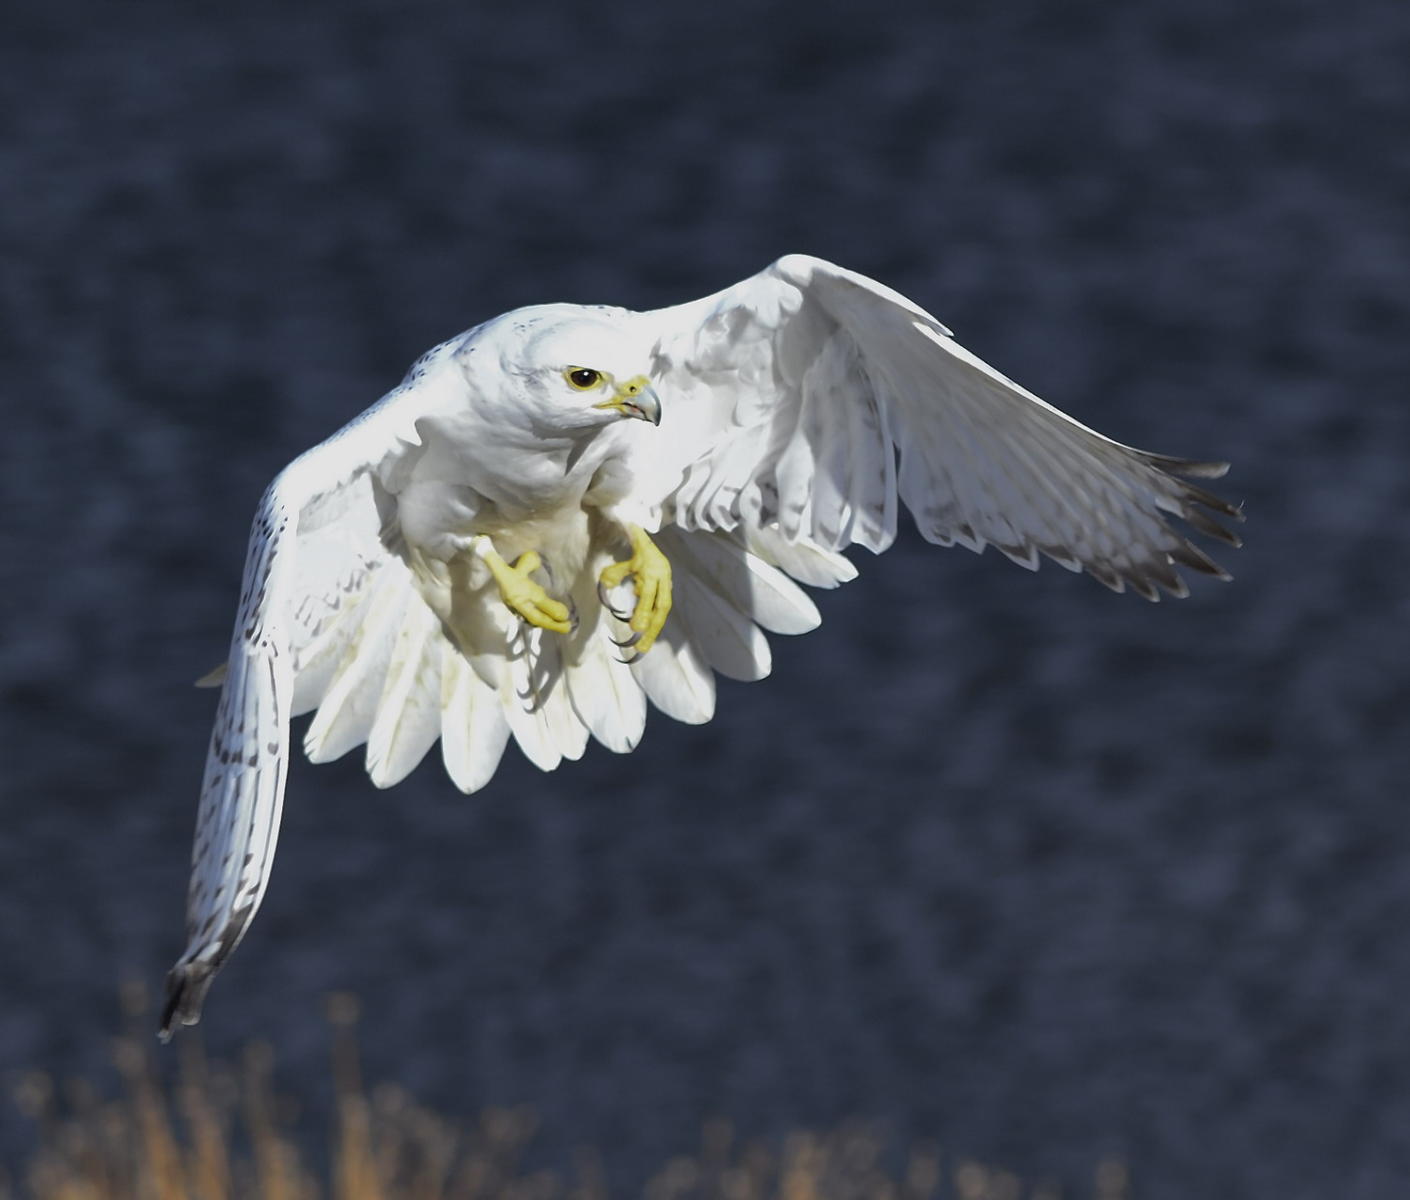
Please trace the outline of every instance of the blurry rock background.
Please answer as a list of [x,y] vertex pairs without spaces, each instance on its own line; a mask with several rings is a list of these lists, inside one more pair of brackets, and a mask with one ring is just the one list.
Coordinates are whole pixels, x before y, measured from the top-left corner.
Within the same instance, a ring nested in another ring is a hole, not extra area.
[[[759,1134],[862,1116],[1037,1178],[1085,1179],[1099,1157],[1120,1155],[1142,1197],[1402,1197],[1410,1173],[1410,823],[1407,310],[1410,275],[1410,11],[1395,0],[1083,3],[465,5],[379,2],[225,7],[20,2],[0,17],[0,1071],[103,1072],[122,977],[158,981],[177,951],[196,792],[214,698],[189,683],[223,657],[254,501],[280,466],[375,399],[432,343],[514,305],[557,299],[651,307],[705,294],[797,249],[873,274],[923,303],[1002,370],[1115,438],[1164,452],[1234,461],[1221,492],[1248,505],[1247,550],[1224,557],[1238,579],[1156,608],[1061,572],[928,547],[909,531],[853,585],[819,598],[826,624],[802,640],[774,639],[774,677],[721,688],[718,718],[699,729],[653,717],[642,748],[541,775],[511,752],[490,789],[462,798],[432,760],[392,793],[371,789],[357,760],[292,768],[284,834],[265,910],[212,993],[202,1031],[214,1054],[266,1037],[301,1105],[326,1105],[324,992],[359,994],[367,1077],[399,1082],[446,1114],[532,1101],[547,1159],[590,1141],[624,1188],[694,1141],[709,1115]],[[23,1152],[25,1123],[3,1118],[0,1152]]]

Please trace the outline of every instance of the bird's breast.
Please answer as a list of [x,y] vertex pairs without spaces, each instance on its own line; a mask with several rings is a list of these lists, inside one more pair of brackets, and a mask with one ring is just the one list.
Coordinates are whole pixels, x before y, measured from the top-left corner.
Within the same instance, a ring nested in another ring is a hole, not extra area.
[[397,495],[400,525],[407,542],[422,554],[448,563],[466,551],[469,538],[488,535],[499,555],[511,562],[530,550],[539,553],[560,582],[576,577],[593,553],[593,537],[601,535],[595,510],[613,507],[632,491],[634,474],[630,464],[631,433],[645,426],[627,420],[574,439],[529,434],[506,423],[486,422],[471,413],[432,417],[417,424],[425,449]]

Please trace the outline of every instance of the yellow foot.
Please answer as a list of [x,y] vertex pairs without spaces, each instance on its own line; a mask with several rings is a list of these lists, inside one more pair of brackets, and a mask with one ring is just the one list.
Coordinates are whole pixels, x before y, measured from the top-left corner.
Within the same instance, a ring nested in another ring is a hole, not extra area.
[[542,565],[539,554],[530,551],[520,556],[512,566],[493,550],[485,549],[480,553],[499,588],[502,600],[513,612],[532,625],[560,633],[569,633],[572,628],[571,613],[568,606],[552,598],[543,587],[529,577]]
[[[641,527],[629,523],[625,528],[632,546],[632,554],[629,560],[608,566],[600,575],[598,591],[604,605],[619,619],[628,623],[634,634],[622,646],[634,649],[637,655],[645,654],[654,644],[664,625],[672,605],[672,570],[670,562]],[[619,612],[612,607],[607,593],[629,577],[633,579],[638,601],[630,614]]]

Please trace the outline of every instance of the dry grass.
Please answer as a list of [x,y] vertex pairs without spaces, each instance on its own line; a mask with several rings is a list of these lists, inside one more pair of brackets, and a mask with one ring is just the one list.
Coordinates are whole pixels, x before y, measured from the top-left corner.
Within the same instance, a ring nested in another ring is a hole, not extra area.
[[[237,1072],[206,1064],[195,1037],[184,1037],[178,1081],[165,1086],[152,1060],[152,1041],[134,1030],[115,1045],[124,1094],[103,1100],[88,1085],[69,1086],[61,1099],[46,1076],[33,1075],[21,1082],[15,1099],[38,1130],[38,1144],[24,1177],[14,1190],[0,1185],[0,1200],[500,1200],[606,1200],[607,1191],[596,1155],[583,1151],[569,1176],[522,1169],[523,1153],[535,1130],[534,1114],[524,1109],[487,1111],[471,1128],[462,1128],[417,1105],[400,1088],[380,1087],[369,1093],[361,1081],[355,1038],[356,1004],[342,997],[329,1004],[335,1030],[333,1068],[337,1107],[326,1178],[317,1178],[292,1139],[291,1120],[272,1089],[272,1057],[266,1048],[252,1048]],[[855,1123],[825,1134],[797,1133],[778,1143],[740,1142],[726,1123],[707,1124],[698,1154],[672,1160],[645,1185],[645,1200],[1053,1200],[1061,1194],[1052,1185],[1027,1185],[1010,1173],[966,1161],[945,1162],[932,1146],[915,1146],[905,1160],[894,1159],[876,1129]],[[1129,1200],[1125,1168],[1107,1162],[1098,1168],[1090,1194],[1096,1200]]]

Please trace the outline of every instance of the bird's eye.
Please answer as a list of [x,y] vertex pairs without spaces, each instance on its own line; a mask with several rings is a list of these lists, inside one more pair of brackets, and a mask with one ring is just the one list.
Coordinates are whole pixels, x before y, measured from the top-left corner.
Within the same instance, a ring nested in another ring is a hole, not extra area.
[[572,367],[565,372],[565,377],[571,386],[578,390],[590,390],[600,385],[604,376],[598,371],[590,368]]

